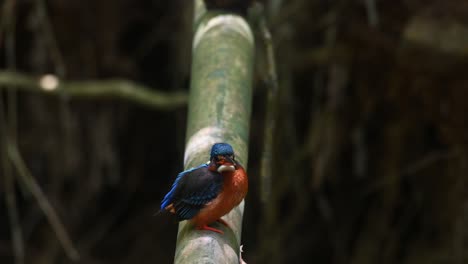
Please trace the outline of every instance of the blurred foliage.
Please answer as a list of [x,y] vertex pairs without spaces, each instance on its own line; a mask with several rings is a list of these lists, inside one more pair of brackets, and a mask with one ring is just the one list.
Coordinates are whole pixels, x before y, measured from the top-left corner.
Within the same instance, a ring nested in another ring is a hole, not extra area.
[[[466,71],[468,64],[468,3],[462,0],[442,1],[403,0],[391,1],[299,0],[291,1],[267,0],[268,21],[275,44],[279,83],[274,115],[277,123],[273,132],[273,168],[271,193],[266,203],[261,203],[259,179],[267,89],[265,54],[260,43],[258,47],[249,159],[250,191],[247,200],[243,227],[244,260],[248,263],[467,263],[468,215],[466,181],[468,142],[467,112],[468,82]],[[22,157],[60,217],[81,255],[80,263],[172,263],[177,225],[170,217],[154,216],[161,198],[182,166],[187,109],[183,107],[169,112],[152,111],[124,101],[75,99],[65,96],[50,97],[26,92],[13,93],[2,88],[1,104],[5,117],[0,127],[16,141]],[[192,6],[183,0],[170,1],[88,0],[79,1],[3,0],[1,4],[0,67],[33,74],[54,73],[68,80],[127,78],[162,91],[188,91],[192,26]],[[15,191],[27,263],[70,263],[34,198],[16,180]],[[0,263],[13,263],[12,232],[9,217],[0,217]],[[3,162],[0,174],[0,215],[7,216],[5,166]]]

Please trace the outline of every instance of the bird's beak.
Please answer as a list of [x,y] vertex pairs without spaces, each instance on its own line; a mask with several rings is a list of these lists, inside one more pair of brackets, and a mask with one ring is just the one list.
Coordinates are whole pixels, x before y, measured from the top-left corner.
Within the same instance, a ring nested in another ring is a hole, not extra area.
[[235,171],[235,166],[233,165],[220,165],[217,170],[219,173],[226,172],[230,172]]
[[229,164],[235,164],[235,162],[234,162],[232,158],[231,160],[231,158],[226,156],[225,159]]

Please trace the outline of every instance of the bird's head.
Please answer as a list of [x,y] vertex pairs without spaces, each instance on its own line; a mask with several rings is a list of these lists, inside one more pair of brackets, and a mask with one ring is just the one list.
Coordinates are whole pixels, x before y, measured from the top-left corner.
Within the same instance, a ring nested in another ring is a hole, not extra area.
[[217,170],[219,173],[226,172],[231,172],[235,170],[237,162],[235,161],[235,157],[234,152],[232,146],[226,143],[217,143],[212,146],[210,157],[210,162],[215,165]]

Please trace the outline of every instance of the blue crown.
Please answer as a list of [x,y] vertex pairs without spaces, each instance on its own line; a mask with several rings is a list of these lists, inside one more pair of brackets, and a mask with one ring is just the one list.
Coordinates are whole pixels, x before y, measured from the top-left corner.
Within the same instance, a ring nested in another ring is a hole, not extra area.
[[232,146],[226,143],[217,143],[213,145],[211,149],[211,158],[212,158],[219,155],[227,156],[225,155],[233,155],[234,153]]

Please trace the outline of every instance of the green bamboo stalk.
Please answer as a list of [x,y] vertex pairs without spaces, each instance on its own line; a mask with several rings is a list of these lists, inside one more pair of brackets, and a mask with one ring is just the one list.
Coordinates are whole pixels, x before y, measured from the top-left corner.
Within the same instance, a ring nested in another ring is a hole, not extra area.
[[[220,142],[227,142],[233,146],[237,159],[243,166],[247,167],[249,124],[251,110],[253,59],[254,61],[254,41],[252,33],[248,24],[242,17],[229,13],[216,11],[206,11],[201,0],[195,0],[195,34],[193,42],[193,54],[187,135],[184,164],[186,169],[208,161],[208,153],[213,143]],[[239,263],[239,255],[244,201],[223,218],[230,225],[230,229],[217,223],[213,225],[225,232],[221,235],[210,231],[198,231],[185,221],[180,223],[175,256],[175,263],[179,264],[190,263]]]

